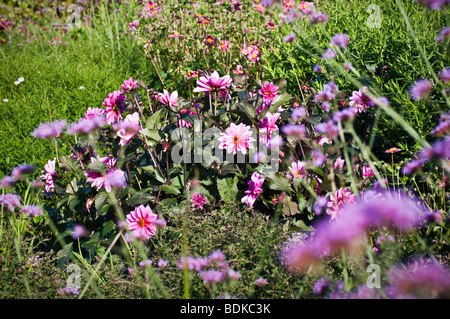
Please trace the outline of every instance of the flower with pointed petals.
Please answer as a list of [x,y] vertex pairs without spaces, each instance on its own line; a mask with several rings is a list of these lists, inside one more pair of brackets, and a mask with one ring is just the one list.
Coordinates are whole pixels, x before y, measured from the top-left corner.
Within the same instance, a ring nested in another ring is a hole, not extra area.
[[128,228],[132,231],[133,235],[137,238],[143,238],[148,239],[156,234],[156,229],[155,222],[158,216],[152,212],[150,206],[145,206],[141,205],[137,207],[126,216],[126,220]]
[[136,112],[135,113],[127,115],[123,122],[119,122],[114,124],[114,129],[117,130],[117,134],[121,139],[119,143],[119,145],[125,145],[129,144],[132,138],[139,132],[141,128],[140,125],[139,114],[140,113]]
[[55,168],[56,158],[52,160],[49,160],[47,164],[44,165],[44,169],[41,173],[45,173],[40,177],[46,181],[44,189],[46,192],[50,192],[55,188],[55,184],[56,170]]
[[177,91],[173,91],[170,95],[168,91],[164,89],[162,95],[160,92],[159,97],[159,102],[163,104],[163,105],[167,105],[171,107],[177,106],[178,97],[178,93]]
[[245,71],[241,65],[237,65],[236,69],[234,70],[233,71],[234,74],[240,75],[244,75],[245,73]]
[[273,82],[265,82],[261,89],[257,92],[262,96],[264,102],[272,102],[278,95],[278,86],[274,85]]
[[281,113],[275,113],[273,116],[270,112],[266,112],[266,117],[262,120],[260,121],[259,125],[260,141],[263,145],[267,145],[270,141],[271,139],[272,131],[277,130],[278,130],[278,125],[277,127],[276,122],[279,118]]
[[265,179],[261,177],[259,173],[255,172],[251,175],[251,179],[249,182],[249,188],[245,193],[246,195],[240,201],[246,203],[247,207],[252,207],[259,195],[263,191],[261,187],[264,182]]
[[359,113],[364,112],[370,107],[374,106],[376,104],[364,93],[368,90],[368,86],[364,86],[358,91],[353,91],[352,96],[348,99],[350,99],[349,105],[352,107],[356,108],[356,109]]
[[296,178],[302,178],[306,177],[306,174],[304,169],[305,163],[304,161],[299,161],[297,162],[292,162],[291,167],[289,167],[289,172],[287,175],[287,177],[293,180]]
[[252,142],[256,140],[251,136],[252,134],[251,127],[241,123],[238,125],[231,123],[224,133],[222,133],[218,140],[220,149],[226,149],[227,153],[231,153],[236,154],[238,151],[245,155],[249,149],[253,148]]
[[193,196],[191,200],[192,204],[192,207],[195,208],[199,209],[203,209],[203,205],[207,203],[207,201],[206,197],[202,195],[197,192],[193,195]]
[[98,108],[94,108],[88,107],[87,111],[85,113],[85,117],[86,119],[90,119],[96,117],[105,117],[104,113],[105,111],[105,109]]
[[210,76],[206,75],[201,77],[196,81],[198,86],[193,91],[197,93],[202,92],[207,96],[211,94],[218,94],[218,98],[227,98],[227,99],[231,97],[228,92],[228,88],[231,86],[232,82],[231,76],[227,75],[220,77],[217,71],[214,71]]
[[229,41],[226,40],[222,40],[218,45],[217,47],[224,52],[229,49],[230,45],[229,47]]
[[106,119],[109,125],[110,124],[111,124],[118,121],[118,120],[122,119],[122,114],[125,110],[125,106],[124,102],[126,97],[123,95],[121,91],[115,91],[111,93],[110,92],[107,99],[106,97],[102,105],[106,106],[105,111]]
[[133,79],[131,76],[130,79],[124,81],[124,82],[121,87],[123,93],[131,93],[136,91],[139,87],[137,84],[137,81],[133,81]]
[[341,186],[341,188],[337,190],[333,195],[333,192],[330,196],[330,199],[327,205],[328,209],[326,211],[327,214],[330,215],[332,220],[336,218],[338,214],[342,209],[345,205],[354,204],[355,204],[355,199],[356,195],[352,194],[350,190],[348,188],[344,189]]

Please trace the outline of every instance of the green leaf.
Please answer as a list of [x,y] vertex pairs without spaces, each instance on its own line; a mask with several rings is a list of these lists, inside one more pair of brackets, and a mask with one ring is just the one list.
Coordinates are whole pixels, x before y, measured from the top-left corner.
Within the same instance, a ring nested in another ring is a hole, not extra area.
[[257,117],[257,112],[255,106],[247,102],[243,102],[245,101],[241,102],[240,102],[236,105],[238,110],[246,114],[251,120]]
[[273,101],[269,108],[261,113],[261,118],[265,118],[266,113],[269,112],[272,114],[274,114],[280,106],[287,102],[293,98],[294,97],[287,93],[282,93],[282,94],[276,97]]
[[238,191],[237,185],[239,181],[240,180],[236,177],[232,178],[233,177],[226,177],[228,178],[217,179],[217,186],[219,194],[221,198],[224,202],[226,204],[235,204],[236,202]]
[[101,235],[103,237],[111,231],[117,228],[117,227],[116,223],[112,220],[109,220],[104,223],[102,228]]
[[87,166],[87,170],[88,169],[93,172],[102,172],[106,171],[107,167],[106,164],[102,161],[96,161],[91,163]]
[[138,192],[125,201],[127,202],[127,204],[131,207],[135,207],[135,206],[147,204],[150,201],[154,199],[154,195],[151,194],[147,192]]
[[176,195],[180,194],[180,191],[175,187],[171,185],[163,185],[160,190],[166,194],[171,194]]
[[161,128],[161,113],[164,109],[160,108],[162,109],[160,109],[149,117],[146,122],[146,128],[150,130],[159,129]]

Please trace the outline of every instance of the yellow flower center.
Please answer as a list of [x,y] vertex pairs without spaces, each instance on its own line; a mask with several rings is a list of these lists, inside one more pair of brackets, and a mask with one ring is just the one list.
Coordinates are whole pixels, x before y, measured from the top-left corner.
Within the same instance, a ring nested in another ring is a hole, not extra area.
[[141,228],[144,227],[146,225],[146,221],[142,218],[137,221],[137,222],[140,228],[141,226]]
[[238,144],[240,142],[240,138],[237,136],[236,135],[233,139],[234,144]]

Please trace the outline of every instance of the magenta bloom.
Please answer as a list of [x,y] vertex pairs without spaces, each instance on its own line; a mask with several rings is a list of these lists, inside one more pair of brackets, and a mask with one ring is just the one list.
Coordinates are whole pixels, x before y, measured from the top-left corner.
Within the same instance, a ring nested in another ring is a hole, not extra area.
[[365,178],[370,177],[368,178],[375,176],[375,175],[372,169],[368,166],[363,166],[362,171],[362,176]]
[[359,113],[364,112],[370,107],[374,106],[376,104],[364,93],[369,89],[365,86],[358,91],[353,91],[349,104],[350,106],[355,108]]
[[109,97],[105,99],[102,105],[106,106],[105,113],[108,124],[113,124],[111,123],[116,122],[120,119],[123,119],[121,114],[125,112],[125,107],[124,102],[126,97],[123,95],[121,91],[114,91],[107,96]]
[[339,172],[342,173],[343,167],[345,163],[345,160],[340,157],[339,157],[335,160],[334,167],[335,171],[339,166]]
[[193,195],[193,198],[191,199],[192,205],[193,208],[202,209],[203,209],[203,205],[207,203],[207,201],[206,197],[202,195],[197,192]]
[[51,192],[55,187],[56,168],[55,170],[56,157],[54,160],[49,160],[47,164],[45,165],[44,166],[44,170],[41,172],[44,173],[41,177],[45,181],[45,185],[44,190],[47,192]]
[[327,214],[330,215],[332,220],[336,218],[344,206],[351,204],[356,204],[355,199],[356,195],[352,194],[350,190],[348,188],[344,189],[341,186],[341,188],[337,190],[335,194],[331,194],[329,202],[327,204],[328,209],[326,211]]
[[177,91],[173,91],[170,95],[168,91],[164,89],[162,94],[159,94],[159,102],[165,105],[167,105],[171,107],[176,107],[177,105],[178,97],[178,93]]
[[131,76],[130,79],[124,81],[124,82],[121,87],[123,93],[131,93],[137,90],[140,87],[137,85],[137,81],[133,81],[133,79]]
[[220,282],[223,282],[226,278],[227,273],[218,270],[212,269],[210,269],[206,271],[201,273],[201,276],[205,283],[208,284],[212,284]]
[[432,89],[432,84],[430,80],[426,79],[422,79],[417,81],[413,84],[409,90],[409,94],[411,97],[411,99],[415,101],[425,99],[427,98],[429,94]]
[[236,69],[234,70],[233,71],[234,74],[240,75],[244,75],[245,73],[245,72],[242,66],[241,65],[237,65]]
[[156,234],[156,229],[155,222],[157,219],[157,215],[153,213],[149,205],[145,206],[141,205],[137,207],[126,216],[127,227],[131,230],[133,235],[137,238],[144,239],[148,239]]
[[229,41],[225,40],[222,40],[218,45],[217,47],[224,52],[229,49]]
[[205,38],[204,44],[205,44],[210,47],[214,45],[216,42],[215,38],[210,35],[206,35],[206,40]]
[[100,108],[94,108],[88,107],[88,108],[85,114],[85,118],[87,119],[103,116],[104,118],[104,114],[105,110]]
[[222,133],[218,140],[220,149],[226,149],[227,153],[231,153],[236,154],[238,151],[245,155],[249,149],[253,148],[253,144],[250,144],[256,140],[250,136],[252,135],[251,127],[241,123],[238,125],[231,123],[224,133]]
[[244,193],[248,194],[242,198],[240,202],[245,202],[248,207],[252,207],[254,203],[258,197],[261,192],[263,191],[261,187],[265,179],[260,176],[256,171],[252,175],[251,179],[249,182],[249,189]]
[[228,88],[229,88],[232,82],[231,76],[227,75],[220,77],[217,71],[214,71],[210,76],[206,75],[201,77],[197,80],[197,85],[199,86],[194,89],[195,93],[201,92],[205,93],[205,96],[208,96],[210,94],[218,94],[219,98],[227,98],[227,99],[231,97],[228,92]]
[[267,81],[258,92],[262,97],[264,102],[272,102],[278,95],[278,86],[274,85],[273,82],[268,83]]
[[259,126],[260,139],[260,143],[267,146],[271,139],[272,131],[277,130],[278,130],[278,125],[277,127],[276,122],[279,118],[281,113],[275,113],[273,116],[270,112],[266,112],[266,117],[262,120],[260,121]]
[[298,7],[303,13],[308,15],[313,13],[314,11],[314,6],[313,2],[303,1],[302,0]]
[[115,125],[114,129],[118,128],[117,129],[117,134],[121,139],[119,143],[119,145],[128,145],[133,137],[139,132],[141,128],[140,125],[139,114],[140,113],[136,112],[132,114],[128,114],[123,122],[119,122]]
[[47,123],[47,122],[42,123],[32,132],[32,136],[36,138],[44,138],[48,139],[52,137],[59,137],[65,127],[67,123],[65,120],[56,120],[51,123]]
[[440,114],[440,117],[438,125],[431,131],[431,134],[435,136],[442,137],[447,136],[445,135],[450,135],[450,110],[449,112]]
[[259,287],[262,287],[267,285],[268,284],[267,280],[261,277],[260,278],[256,280],[255,285]]
[[296,162],[292,162],[291,167],[289,167],[289,172],[286,176],[293,180],[296,178],[302,178],[306,177],[306,174],[304,169],[305,163],[304,161],[300,161]]
[[86,182],[92,182],[91,187],[97,187],[97,192],[104,185],[106,192],[110,192],[112,186],[117,186],[115,180],[117,181],[118,173],[117,176],[115,172],[117,169],[113,167],[116,165],[117,159],[113,158],[106,157],[100,158],[97,155],[97,159],[91,156],[91,164],[97,161],[101,161],[106,164],[106,172],[102,172],[88,171],[83,174],[88,177]]

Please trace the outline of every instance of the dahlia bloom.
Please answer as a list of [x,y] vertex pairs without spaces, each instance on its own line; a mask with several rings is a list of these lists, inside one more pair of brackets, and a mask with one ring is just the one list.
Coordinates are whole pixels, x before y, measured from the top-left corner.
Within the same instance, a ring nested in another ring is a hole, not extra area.
[[363,86],[359,91],[353,91],[352,96],[348,99],[350,99],[349,105],[355,108],[359,113],[364,112],[370,107],[374,106],[376,104],[364,93],[368,90],[367,86]]
[[131,230],[133,235],[137,238],[143,238],[148,239],[156,234],[156,229],[155,222],[157,219],[157,215],[152,212],[150,206],[145,206],[141,205],[137,207],[126,216],[127,227]]
[[86,119],[92,119],[90,118],[100,117],[102,114],[104,118],[104,111],[106,110],[99,108],[94,108],[88,107],[88,108],[84,115]]
[[195,208],[199,209],[203,209],[203,205],[207,203],[207,201],[206,197],[202,195],[197,192],[193,195],[193,196],[191,200],[192,204],[192,207]]
[[217,47],[224,52],[229,49],[229,41],[225,40],[222,40],[218,45]]
[[41,178],[45,180],[46,183],[44,189],[46,192],[50,192],[55,188],[55,184],[56,170],[55,168],[56,158],[52,160],[49,160],[47,164],[44,165],[44,170],[42,171],[43,175],[41,175]]
[[261,192],[263,191],[261,187],[264,182],[265,179],[260,176],[259,173],[255,172],[252,175],[248,185],[249,185],[249,189],[244,192],[248,195],[245,195],[241,200],[241,202],[245,202],[248,207],[252,207],[254,203],[258,197]]
[[342,173],[343,167],[345,163],[345,160],[340,157],[339,157],[335,160],[334,167],[335,171],[339,166],[339,172]]
[[121,139],[119,143],[121,146],[129,144],[132,138],[139,132],[141,128],[140,125],[139,114],[140,113],[136,112],[135,113],[127,115],[123,122],[118,122],[116,126],[113,128],[118,129],[117,134]]
[[298,7],[303,13],[308,15],[313,13],[314,11],[314,6],[313,2],[303,1],[302,0]]
[[284,8],[283,10],[285,11],[293,9],[293,7],[295,3],[295,1],[291,0],[285,0],[287,1],[283,2],[283,8]]
[[126,97],[123,95],[121,91],[114,91],[107,96],[109,97],[105,99],[102,105],[106,106],[105,113],[108,124],[112,124],[113,122],[117,122],[119,119],[123,119],[121,114],[125,112],[125,107],[124,102]]
[[231,153],[235,154],[239,151],[245,155],[249,149],[253,148],[252,142],[257,141],[251,136],[252,134],[251,127],[241,123],[238,125],[231,123],[224,133],[222,133],[218,140],[220,144],[219,147],[221,149],[226,149],[227,153]]
[[363,178],[371,177],[375,176],[375,175],[372,169],[368,166],[363,166],[362,170],[362,174]]
[[137,85],[137,81],[133,81],[133,79],[131,76],[130,79],[124,81],[124,82],[121,87],[123,93],[131,93],[137,90],[140,87]]
[[210,47],[214,45],[216,42],[215,38],[210,35],[206,35],[206,40],[205,38],[204,44],[205,44]]
[[294,180],[296,178],[302,178],[306,177],[306,174],[304,169],[305,163],[304,161],[299,161],[297,162],[292,162],[291,167],[289,167],[289,172],[287,175],[290,179]]
[[262,120],[261,120],[259,124],[260,142],[261,144],[266,145],[270,142],[272,133],[272,131],[277,130],[278,130],[278,126],[274,123],[279,119],[280,115],[280,113],[275,113],[273,116],[270,112],[266,112],[266,117]]
[[176,107],[177,105],[178,97],[178,93],[177,91],[173,91],[170,95],[168,91],[164,89],[162,94],[160,93],[158,98],[159,102],[163,104],[163,105],[167,105],[171,107]]
[[264,102],[273,102],[273,101],[278,95],[278,86],[274,85],[273,82],[268,83],[267,81],[258,92],[262,97]]
[[[107,192],[111,192],[111,187],[116,187],[117,182],[117,178],[121,172],[124,174],[123,172],[113,167],[116,165],[117,159],[108,157],[99,158],[97,155],[97,158],[91,157],[91,164],[97,161],[101,161],[106,164],[107,172],[102,172],[88,171],[83,174],[88,177],[86,182],[92,182],[91,187],[97,187],[97,192],[103,186]],[[119,173],[115,172],[116,170],[120,171]]]
[[244,75],[245,73],[245,72],[242,66],[241,65],[237,65],[236,69],[234,70],[233,71],[234,74],[240,75]]
[[59,137],[65,127],[67,123],[65,120],[56,120],[51,123],[47,123],[47,122],[42,123],[32,132],[32,136],[36,138],[44,138],[48,139],[52,137]]
[[206,75],[201,77],[197,80],[197,85],[199,86],[194,89],[195,93],[201,92],[205,93],[205,97],[213,93],[218,94],[219,98],[224,98],[228,99],[231,97],[228,92],[228,88],[229,88],[232,82],[231,76],[227,75],[220,77],[217,71],[214,71],[210,76]]
[[330,215],[332,220],[334,220],[345,205],[354,204],[356,203],[355,200],[356,195],[352,194],[350,190],[348,188],[344,189],[341,186],[341,188],[337,190],[333,195],[333,192],[330,196],[330,200],[327,204],[328,209],[326,211],[327,214]]

